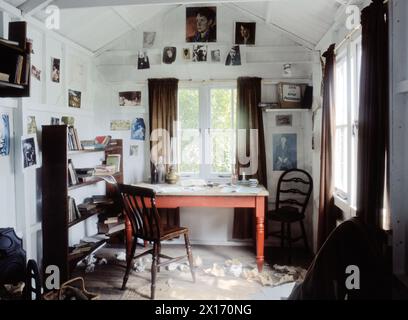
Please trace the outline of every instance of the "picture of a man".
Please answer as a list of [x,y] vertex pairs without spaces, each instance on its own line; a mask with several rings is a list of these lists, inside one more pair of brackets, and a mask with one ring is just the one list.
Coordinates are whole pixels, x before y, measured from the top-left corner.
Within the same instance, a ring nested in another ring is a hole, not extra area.
[[193,57],[192,61],[195,62],[203,62],[207,61],[207,46],[205,45],[194,45],[193,50]]
[[216,42],[216,7],[191,7],[186,9],[186,42]]
[[255,45],[255,41],[256,23],[252,22],[238,22],[236,23],[235,34],[235,43],[238,45]]
[[139,51],[138,56],[138,69],[149,69],[150,67],[149,59],[147,55],[147,52],[143,51]]
[[23,139],[22,142],[22,146],[23,162],[24,168],[31,167],[29,166],[34,166],[37,164],[36,153],[36,146],[35,142],[34,137],[28,137],[30,138]]
[[163,63],[168,64],[169,64],[173,63],[176,59],[176,55],[177,51],[176,52],[176,47],[165,47],[163,51]]
[[296,134],[277,134],[273,136],[273,171],[283,171],[296,168],[297,166],[296,138]]
[[227,57],[225,65],[229,66],[230,65],[241,65],[240,49],[239,46],[233,46],[230,50]]

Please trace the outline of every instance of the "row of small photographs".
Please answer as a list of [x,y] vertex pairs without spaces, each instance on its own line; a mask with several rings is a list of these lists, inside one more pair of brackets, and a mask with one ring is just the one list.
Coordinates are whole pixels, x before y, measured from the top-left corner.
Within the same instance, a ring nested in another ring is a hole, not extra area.
[[[211,57],[211,62],[216,63],[221,63],[221,49],[210,50],[210,58],[208,56],[208,45],[194,45],[192,50],[189,48],[183,48],[182,55],[184,61],[199,62],[208,62]],[[233,65],[241,65],[241,59],[240,48],[238,45],[232,47],[229,51],[224,64],[228,66]],[[171,64],[175,62],[177,57],[177,47],[165,47],[163,51],[163,55],[162,62],[165,64]],[[141,70],[150,68],[150,63],[148,55],[146,50],[138,52],[138,69]]]

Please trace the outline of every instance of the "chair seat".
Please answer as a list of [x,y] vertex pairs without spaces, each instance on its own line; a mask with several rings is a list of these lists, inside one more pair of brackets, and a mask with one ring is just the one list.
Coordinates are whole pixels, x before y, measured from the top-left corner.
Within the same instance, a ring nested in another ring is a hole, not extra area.
[[288,223],[299,221],[305,218],[304,217],[304,216],[297,208],[288,206],[283,206],[277,210],[269,211],[268,214],[268,219],[275,221],[283,222]]
[[162,234],[160,238],[160,241],[167,240],[177,237],[186,233],[188,233],[188,228],[184,227],[170,227],[172,228],[165,229]]

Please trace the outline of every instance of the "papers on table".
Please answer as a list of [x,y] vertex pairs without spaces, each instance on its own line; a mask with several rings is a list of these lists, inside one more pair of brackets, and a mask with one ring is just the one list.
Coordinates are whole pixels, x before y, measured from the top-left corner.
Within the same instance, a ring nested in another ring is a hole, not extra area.
[[182,187],[202,187],[207,185],[207,183],[205,180],[201,179],[187,179],[179,181],[179,185]]
[[223,187],[221,190],[222,193],[233,193],[252,194],[257,194],[261,192],[263,190],[260,188],[254,187],[236,186],[225,186],[227,187]]

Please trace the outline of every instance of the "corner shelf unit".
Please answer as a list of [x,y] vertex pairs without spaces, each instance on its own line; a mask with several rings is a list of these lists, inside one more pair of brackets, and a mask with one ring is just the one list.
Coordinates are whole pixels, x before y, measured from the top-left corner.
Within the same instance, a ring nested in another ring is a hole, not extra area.
[[0,72],[9,75],[9,81],[0,81],[0,97],[9,97],[13,98],[22,97],[30,97],[31,53],[31,47],[27,41],[27,23],[23,21],[9,22],[9,29],[8,40],[19,43],[16,46],[0,39],[0,52],[1,56],[0,63]]
[[[54,265],[59,266],[61,281],[65,281],[69,279],[71,274],[77,263],[96,250],[105,244],[108,240],[103,240],[92,245],[88,251],[76,254],[69,253],[69,229],[75,225],[103,212],[115,214],[119,213],[117,203],[111,204],[97,211],[87,215],[83,215],[78,219],[73,221],[69,221],[68,201],[69,191],[78,188],[90,185],[103,181],[101,177],[96,177],[88,182],[72,186],[68,186],[68,158],[75,153],[77,158],[82,154],[86,154],[90,152],[99,152],[103,151],[105,155],[105,161],[108,154],[122,154],[122,140],[111,140],[111,142],[104,150],[86,151],[68,151],[68,130],[66,125],[47,125],[42,127],[42,156],[43,160],[42,169],[42,198],[43,202],[42,215],[43,245],[43,270],[50,265]],[[123,155],[121,158],[120,171],[114,175],[119,184],[123,182]],[[106,195],[113,197],[111,186],[106,183]]]

